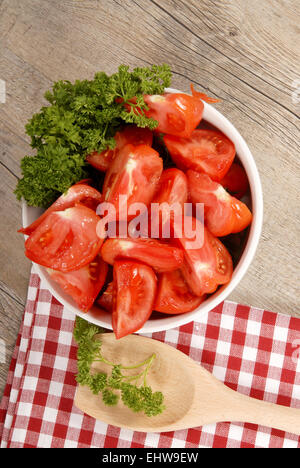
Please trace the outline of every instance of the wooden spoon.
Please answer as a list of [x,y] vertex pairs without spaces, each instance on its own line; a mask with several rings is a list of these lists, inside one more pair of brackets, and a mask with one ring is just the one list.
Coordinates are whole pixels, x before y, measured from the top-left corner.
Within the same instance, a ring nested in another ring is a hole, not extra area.
[[[147,376],[147,384],[151,386],[153,391],[163,391],[166,408],[162,414],[152,417],[148,417],[143,413],[134,413],[119,401],[118,405],[111,407],[105,406],[100,395],[93,395],[89,388],[85,386],[78,386],[75,398],[75,404],[80,410],[97,419],[116,426],[142,432],[164,432],[190,428],[223,421],[235,421],[252,423],[270,427],[300,435],[300,410],[282,406],[254,399],[234,391],[229,388],[215,378],[206,370],[177,349],[155,340],[137,335],[130,335],[117,341],[113,333],[98,334],[103,344],[102,349],[104,357],[109,361],[129,366],[145,360],[155,352],[156,356]],[[95,362],[92,368],[98,371],[110,372],[112,368],[103,363]]]

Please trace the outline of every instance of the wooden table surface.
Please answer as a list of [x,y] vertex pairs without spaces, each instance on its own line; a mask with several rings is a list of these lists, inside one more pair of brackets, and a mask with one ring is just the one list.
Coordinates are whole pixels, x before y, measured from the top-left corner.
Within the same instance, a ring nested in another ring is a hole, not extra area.
[[6,82],[6,102],[0,105],[0,190],[1,196],[0,267],[0,339],[6,343],[6,362],[0,365],[0,396],[4,386],[11,355],[23,313],[31,264],[23,254],[23,237],[16,232],[21,223],[21,208],[13,193],[20,172],[19,163],[24,154],[32,154],[24,130],[25,122],[44,104],[43,95],[55,80],[92,78],[96,71],[115,72],[120,62],[135,67],[168,62],[173,72],[172,86],[188,92],[191,81],[199,89],[223,100],[216,106],[237,128],[246,139],[255,158],[261,176],[264,192],[264,228],[256,256],[247,274],[230,298],[239,302],[297,316],[299,275],[299,112],[300,92],[299,27],[300,21],[299,0],[74,0],[0,0],[0,79]]

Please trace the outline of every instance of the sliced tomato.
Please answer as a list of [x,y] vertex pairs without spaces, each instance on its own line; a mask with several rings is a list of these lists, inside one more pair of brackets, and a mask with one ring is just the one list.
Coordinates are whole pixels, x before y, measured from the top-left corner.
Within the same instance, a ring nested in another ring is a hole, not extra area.
[[113,285],[114,289],[113,298],[112,326],[117,339],[119,339],[129,334],[137,331],[141,328],[151,315],[155,298],[157,286],[157,279],[152,269],[146,265],[131,261],[116,261],[114,265],[114,274]]
[[107,170],[114,158],[117,150],[115,146],[114,150],[109,148],[99,153],[95,151],[91,153],[86,157],[86,161],[97,170],[104,172]]
[[170,168],[163,171],[159,183],[159,188],[152,201],[154,203],[162,203],[166,202],[171,205],[175,203],[179,203],[182,207],[187,200],[188,196],[187,179],[185,174],[180,170],[176,168]]
[[[164,229],[165,225],[170,224],[170,218],[175,214],[177,206],[181,212],[188,198],[188,188],[186,175],[180,170],[176,168],[170,168],[163,171],[162,175],[159,182],[159,188],[152,201],[149,216],[147,233],[143,233],[143,237],[147,237],[148,232],[151,234],[150,228],[152,227],[152,232],[158,234],[154,237],[163,237]],[[154,210],[153,204],[157,204]]]
[[68,208],[73,207],[76,203],[80,203],[89,207],[92,209],[96,210],[97,207],[101,200],[101,195],[99,191],[81,181],[81,183],[76,184],[69,188],[66,193],[60,196],[40,217],[27,227],[23,228],[18,231],[26,235],[30,235],[41,223],[50,213],[57,211],[62,211]]
[[151,131],[147,128],[141,128],[134,125],[130,125],[115,134],[116,145],[114,149],[109,149],[105,150],[100,153],[94,152],[87,156],[87,162],[97,169],[105,172],[109,167],[117,153],[121,148],[127,144],[131,144],[136,145],[144,144],[150,146],[152,145],[153,135]]
[[33,232],[28,238],[25,243],[25,253],[28,258],[34,262],[52,269],[67,272],[78,269],[90,263],[97,255],[104,240],[97,236],[96,229],[99,218],[93,210],[82,205],[77,205],[62,211],[51,212]]
[[63,272],[47,269],[52,279],[58,283],[66,293],[72,297],[78,305],[80,309],[86,312],[91,308],[96,298],[105,282],[108,270],[108,265],[103,261],[99,255],[89,264],[77,270],[68,272]]
[[113,308],[113,282],[110,282],[107,287],[106,289],[97,301],[97,305],[98,304],[107,311],[111,312]]
[[193,203],[204,203],[205,207],[205,223],[210,232],[215,236],[219,237],[226,236],[232,233],[240,232],[250,224],[252,219],[252,214],[246,205],[239,200],[233,197],[224,189],[222,185],[216,182],[212,181],[208,175],[189,170],[187,173],[190,197]]
[[[192,240],[192,233],[185,233],[183,237],[181,227],[174,223],[174,243],[179,246],[184,250],[184,261],[181,270],[186,281],[192,292],[196,295],[200,297],[205,294],[214,292],[219,285],[229,283],[233,272],[233,266],[231,256],[225,247],[218,238],[214,237],[202,223],[194,217],[192,227],[194,232],[204,230],[204,235],[202,247],[197,248],[190,248]],[[184,222],[188,227],[188,222],[184,218]]]
[[93,185],[93,179],[91,178],[84,178],[86,179],[82,179],[74,184],[75,185],[79,185],[83,184],[88,185]]
[[113,265],[116,259],[129,258],[145,263],[158,272],[165,272],[178,269],[182,265],[183,259],[183,251],[179,248],[158,241],[154,239],[149,239],[139,238],[137,239],[128,238],[124,239],[108,239],[103,245],[101,252],[102,258],[109,264]]
[[243,167],[237,163],[233,163],[229,170],[225,176],[220,182],[223,187],[232,195],[238,199],[240,199],[245,195],[248,190],[249,186],[248,178],[246,173]]
[[142,128],[135,125],[129,125],[124,127],[121,131],[117,132],[115,136],[117,147],[121,148],[127,144],[132,144],[136,146],[144,144],[151,147],[153,140],[153,135],[152,131],[148,128]]
[[194,129],[198,126],[202,118],[204,107],[202,100],[197,96],[193,96],[181,93],[173,93],[175,94],[151,95],[147,95],[143,98],[150,109],[144,113],[148,116],[146,117],[152,118],[158,121],[158,127],[156,127],[155,131],[189,139]]
[[[115,219],[120,220],[127,216],[130,220],[136,215],[127,215],[131,205],[138,202],[145,205],[149,205],[157,189],[159,181],[163,168],[163,162],[158,153],[153,149],[146,145],[140,145],[136,146],[129,144],[121,149],[116,156],[106,174],[103,187],[103,201],[111,203],[115,207],[116,213]],[[126,204],[128,209],[126,214]]]
[[189,138],[179,138],[175,136],[167,135],[163,137],[164,142],[174,162],[182,170],[191,169],[208,174],[213,180],[218,181],[224,178],[234,160],[235,154],[235,146],[223,133],[206,129],[196,129]]
[[199,297],[194,295],[190,290],[180,270],[161,274],[158,278],[158,290],[154,307],[156,311],[168,314],[180,314],[189,312],[197,308],[201,304],[205,297],[206,296]]
[[232,198],[231,202],[231,206],[233,211],[234,217],[234,225],[232,231],[232,233],[237,233],[242,231],[251,224],[253,217],[251,212],[247,206],[247,205],[242,202],[236,198],[234,197],[230,197]]

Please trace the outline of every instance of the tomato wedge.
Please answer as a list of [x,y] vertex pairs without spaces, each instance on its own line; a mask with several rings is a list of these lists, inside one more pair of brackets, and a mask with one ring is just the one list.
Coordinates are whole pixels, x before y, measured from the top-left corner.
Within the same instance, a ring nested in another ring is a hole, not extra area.
[[248,190],[249,186],[248,178],[246,173],[243,167],[237,163],[233,163],[229,170],[225,176],[220,182],[223,187],[232,195],[238,199],[240,199],[245,195]]
[[91,262],[91,263],[77,270],[69,272],[63,272],[47,269],[52,279],[58,283],[66,293],[72,297],[82,311],[87,312],[92,306],[96,298],[105,282],[108,270],[108,265],[103,261],[99,255]]
[[125,258],[130,258],[145,263],[153,268],[156,272],[165,272],[179,269],[183,262],[183,251],[179,248],[158,241],[154,239],[137,238],[139,239],[125,238],[127,239],[108,239],[103,245],[101,251],[102,258],[109,264],[113,265],[116,259]]
[[26,235],[30,235],[41,223],[50,213],[57,211],[62,211],[73,206],[77,203],[81,202],[80,203],[89,207],[92,209],[96,210],[97,207],[101,200],[101,195],[99,191],[90,186],[85,184],[81,180],[81,184],[76,184],[69,188],[66,193],[60,196],[40,217],[27,227],[23,228],[18,231]]
[[155,298],[157,286],[157,279],[152,269],[146,265],[131,261],[116,261],[114,265],[113,280],[113,285],[114,289],[113,298],[112,327],[117,339],[119,339],[129,334],[137,331],[141,328],[151,315]]
[[228,171],[235,157],[235,146],[223,133],[206,129],[196,129],[189,138],[180,138],[175,136],[167,135],[163,137],[164,142],[174,162],[182,170],[191,169],[208,174],[214,181],[220,181]]
[[166,202],[171,205],[174,203],[179,203],[182,207],[187,200],[188,196],[187,178],[185,174],[180,170],[176,168],[170,168],[163,171],[159,183],[159,188],[152,201],[152,203],[162,203]]
[[184,250],[184,262],[181,268],[185,280],[193,293],[200,297],[207,293],[211,293],[215,291],[219,285],[228,283],[232,277],[233,267],[231,256],[225,247],[218,238],[214,237],[202,224],[198,219],[193,218],[193,231],[204,229],[204,241],[202,247],[193,249],[189,248],[192,236],[180,237],[181,233],[181,227],[174,223],[174,243],[179,246]]
[[110,282],[107,287],[106,289],[97,301],[97,304],[101,307],[105,309],[107,311],[111,312],[113,308],[113,282]]
[[193,96],[181,93],[173,93],[175,94],[151,95],[144,96],[144,99],[149,108],[145,113],[147,117],[152,118],[158,121],[158,126],[154,131],[185,138],[190,137],[193,131],[198,125],[202,118],[204,107],[202,100],[197,96]]
[[[151,203],[151,209],[149,214],[148,227],[148,231],[142,233],[143,237],[147,237],[149,231],[149,237],[151,237],[151,232],[150,228],[152,227],[152,232],[154,237],[164,237],[164,227],[170,224],[170,218],[175,215],[171,207],[173,206],[175,211],[178,206],[181,212],[188,198],[188,188],[186,175],[180,170],[176,168],[170,168],[163,171],[162,175],[159,182],[159,187]],[[153,208],[153,204],[157,204],[155,208]]]
[[34,262],[52,269],[67,272],[78,269],[88,264],[95,258],[99,251],[103,242],[96,234],[96,229],[99,218],[93,210],[82,205],[77,205],[62,211],[51,212],[41,223],[28,238],[25,243],[25,255]]
[[[146,145],[140,145],[136,146],[128,144],[119,151],[110,167],[106,173],[103,188],[103,201],[111,203],[115,208],[116,212],[115,219],[120,220],[126,218],[131,219],[136,215],[127,215],[131,205],[138,202],[147,205],[150,203],[157,189],[159,181],[163,168],[163,162],[158,153],[153,149]],[[126,201],[128,210],[126,214]]]
[[114,149],[109,149],[105,150],[100,153],[94,152],[87,156],[87,162],[97,169],[104,172],[108,169],[113,160],[117,153],[121,148],[127,144],[131,144],[136,145],[144,144],[150,146],[152,145],[153,135],[151,131],[147,128],[141,128],[134,125],[130,125],[115,134],[116,145]]
[[154,310],[167,314],[180,314],[189,312],[197,308],[201,304],[205,297],[206,296],[199,297],[195,296],[190,290],[180,270],[161,274],[158,278],[158,290],[154,306]]
[[252,221],[252,215],[249,209],[244,203],[232,196],[224,189],[222,185],[216,182],[212,181],[208,175],[189,170],[187,174],[190,196],[192,203],[204,203],[205,207],[205,223],[210,232],[215,236],[220,237],[224,236],[244,230]]

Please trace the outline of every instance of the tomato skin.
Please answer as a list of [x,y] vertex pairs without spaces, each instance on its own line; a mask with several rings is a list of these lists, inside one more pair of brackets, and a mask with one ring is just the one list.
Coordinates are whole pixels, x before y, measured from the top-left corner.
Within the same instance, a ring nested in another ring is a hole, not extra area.
[[[170,168],[163,171],[162,175],[159,182],[159,187],[151,203],[151,204],[148,222],[148,232],[143,233],[143,237],[151,236],[151,225],[154,232],[158,234],[156,237],[164,237],[164,228],[168,223],[170,226],[170,218],[174,216],[174,212],[168,209],[173,205],[175,210],[177,206],[183,210],[184,205],[188,199],[188,187],[186,175],[180,170],[176,168]],[[159,210],[159,215],[153,208],[153,204],[157,204],[160,205]],[[151,219],[151,215],[153,215],[153,219]],[[159,226],[157,225],[159,220]]]
[[106,172],[106,171],[112,162],[115,156],[116,152],[116,148],[112,149],[108,148],[110,149],[103,150],[100,154],[96,151],[95,151],[91,153],[86,157],[86,161],[92,166],[96,169],[102,172]]
[[237,233],[242,231],[250,225],[252,221],[253,217],[251,212],[247,206],[242,202],[236,198],[235,197],[231,197],[232,201],[231,200],[231,205],[234,217],[234,225],[232,231],[232,233]]
[[213,180],[218,181],[222,180],[232,164],[235,156],[235,146],[225,135],[220,132],[206,129],[198,129],[193,131],[192,135],[188,138],[180,138],[170,135],[166,135],[162,138],[173,160],[177,167],[183,170],[191,169],[199,172],[203,172],[209,175]]
[[217,289],[218,285],[225,284],[230,281],[233,271],[232,259],[228,251],[218,238],[214,237],[202,223],[193,217],[193,229],[197,229],[198,233],[202,228],[204,232],[203,246],[193,249],[189,248],[191,238],[184,236],[180,237],[181,230],[178,230],[178,226],[174,222],[174,244],[184,249],[184,261],[181,270],[186,282],[193,293],[200,297],[205,294],[212,293]]
[[136,145],[144,144],[152,147],[153,136],[152,132],[147,128],[141,128],[134,125],[130,125],[125,127],[120,131],[115,134],[116,145],[114,149],[107,149],[101,152],[102,153],[94,152],[87,156],[87,162],[97,169],[103,172],[106,172],[116,155],[119,150],[127,144],[131,144]]
[[157,284],[157,279],[153,271],[149,266],[139,263],[131,261],[116,261],[114,265],[113,278],[113,300],[112,323],[113,330],[117,339],[119,339],[129,334],[137,331],[141,328],[151,315],[156,294]]
[[97,255],[104,241],[96,235],[96,230],[99,218],[93,210],[82,205],[77,205],[62,211],[56,211],[49,214],[26,240],[25,245],[25,255],[34,262],[52,269],[67,272],[76,270],[90,263]]
[[233,197],[224,189],[222,185],[216,182],[212,181],[208,175],[189,170],[187,174],[191,202],[196,203],[204,203],[205,207],[205,224],[211,233],[217,237],[222,237],[234,233],[239,232],[246,228],[251,222],[252,218],[252,214],[246,205],[239,200]]
[[62,211],[68,208],[73,207],[76,203],[80,203],[85,204],[91,208],[95,210],[101,200],[101,196],[100,192],[86,184],[82,183],[80,184],[76,184],[69,188],[67,192],[59,197],[40,217],[27,227],[23,228],[18,231],[26,235],[30,235],[41,223],[50,213],[57,211]]
[[148,117],[158,121],[158,126],[154,131],[185,138],[190,137],[193,131],[198,125],[202,118],[204,107],[203,101],[196,96],[192,96],[181,93],[171,93],[173,94],[153,95],[148,95],[144,96],[144,99],[149,108],[145,113]]
[[237,163],[233,163],[229,170],[225,176],[220,182],[223,187],[233,196],[238,199],[240,199],[245,195],[248,190],[249,186],[247,175],[243,167]]
[[106,289],[97,301],[97,304],[101,307],[105,309],[106,311],[111,312],[113,308],[113,282],[110,282],[107,287]]
[[52,279],[58,283],[64,291],[72,297],[82,311],[87,312],[92,306],[96,298],[104,284],[108,271],[108,266],[98,255],[91,263],[77,270],[69,272],[63,272],[47,269],[48,272]]
[[166,202],[170,204],[178,203],[182,206],[187,202],[188,196],[188,188],[186,174],[185,176],[184,172],[176,168],[170,168],[163,171],[159,183],[159,188],[154,197],[151,203],[161,203]]
[[130,143],[136,146],[144,144],[151,147],[153,142],[153,135],[152,131],[148,128],[144,128],[138,127],[134,125],[129,125],[125,127],[120,131],[115,134],[116,144],[119,149]]
[[197,308],[204,300],[205,296],[199,297],[195,296],[190,290],[180,270],[176,270],[176,271],[160,274],[158,278],[158,289],[154,307],[156,311],[167,314],[180,314],[189,312]]
[[113,266],[115,260],[123,258],[129,259],[128,258],[145,263],[153,268],[157,273],[176,270],[183,264],[183,252],[181,249],[171,245],[165,244],[154,239],[146,238],[148,239],[140,238],[137,239],[127,238],[125,239],[108,239],[103,245],[101,251],[102,259]]
[[[116,220],[122,220],[127,214],[128,220],[131,219],[136,215],[128,215],[131,205],[138,202],[149,205],[157,189],[163,169],[163,162],[158,153],[153,149],[146,145],[140,145],[136,146],[129,144],[121,149],[116,156],[106,174],[103,187],[103,201],[114,205],[116,212]],[[121,212],[120,209],[120,195],[126,196],[128,212],[124,212],[125,206],[121,205]]]

